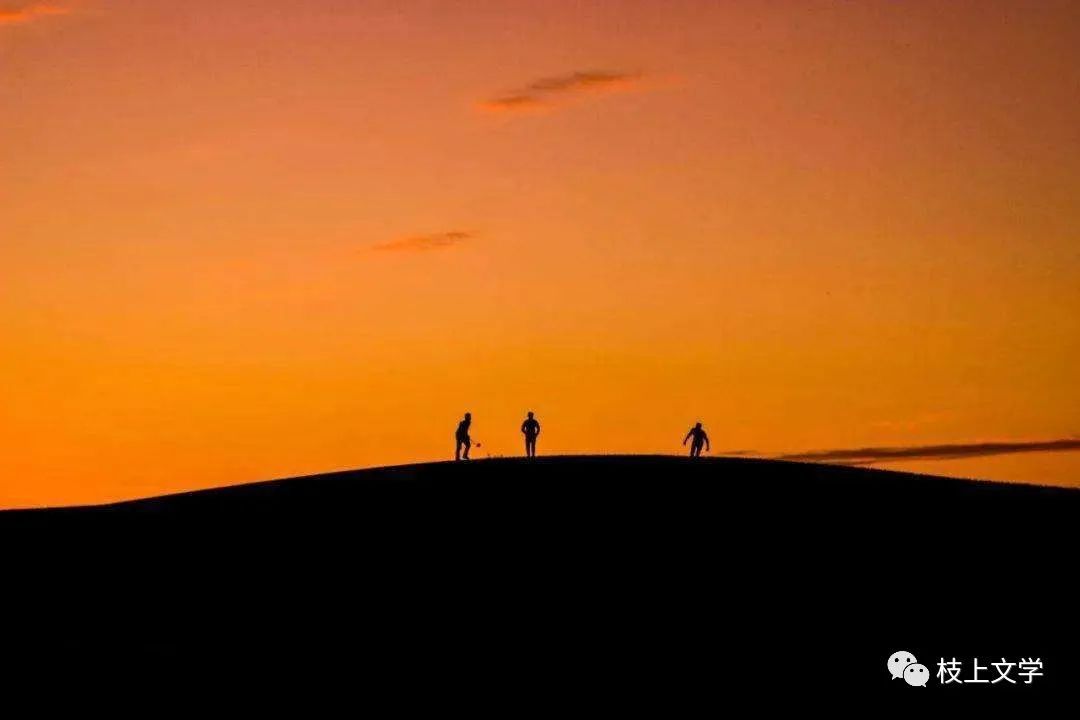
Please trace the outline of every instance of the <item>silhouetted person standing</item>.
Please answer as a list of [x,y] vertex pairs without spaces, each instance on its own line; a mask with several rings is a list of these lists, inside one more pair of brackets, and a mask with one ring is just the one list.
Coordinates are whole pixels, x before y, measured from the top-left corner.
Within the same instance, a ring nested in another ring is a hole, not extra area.
[[700,456],[703,444],[707,451],[711,449],[708,436],[702,427],[702,423],[698,422],[695,426],[691,428],[684,439],[682,444],[685,446],[687,441],[693,438],[693,442],[691,444],[690,457],[695,458]]
[[466,412],[464,416],[463,420],[459,422],[456,432],[456,438],[455,461],[469,459],[469,452],[471,445],[471,440],[469,435],[469,431],[471,424],[471,413]]
[[534,417],[534,413],[530,411],[527,414],[527,419],[522,423],[521,430],[525,437],[525,445],[527,457],[535,457],[536,453],[536,441],[541,429],[539,422]]

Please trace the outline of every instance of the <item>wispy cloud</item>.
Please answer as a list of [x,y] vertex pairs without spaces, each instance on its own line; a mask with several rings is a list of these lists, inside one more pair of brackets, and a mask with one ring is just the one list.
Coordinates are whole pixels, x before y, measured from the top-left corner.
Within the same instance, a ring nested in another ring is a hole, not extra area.
[[475,237],[472,233],[460,231],[449,231],[438,233],[409,236],[380,243],[373,246],[373,250],[392,252],[424,252],[451,248]]
[[480,103],[480,109],[496,112],[506,112],[525,111],[543,108],[546,104],[536,96],[528,94],[514,94],[497,97]]
[[29,22],[44,17],[70,14],[71,8],[59,4],[38,2],[26,4],[17,4],[13,7],[6,6],[0,7],[0,25],[16,24]]
[[639,81],[641,74],[586,71],[587,72],[575,72],[570,74],[540,79],[530,84],[527,89],[537,92],[562,92],[586,90],[606,89]]
[[484,110],[495,112],[516,112],[532,110],[555,106],[573,97],[589,93],[595,93],[627,88],[641,82],[644,76],[640,73],[597,71],[577,71],[567,74],[543,78],[531,82],[520,88],[480,102],[479,107]]
[[1080,437],[1044,441],[1016,442],[996,442],[890,447],[872,447],[849,449],[836,449],[781,455],[778,459],[798,461],[818,461],[857,464],[870,464],[891,461],[949,459],[1035,452],[1055,452],[1080,450]]

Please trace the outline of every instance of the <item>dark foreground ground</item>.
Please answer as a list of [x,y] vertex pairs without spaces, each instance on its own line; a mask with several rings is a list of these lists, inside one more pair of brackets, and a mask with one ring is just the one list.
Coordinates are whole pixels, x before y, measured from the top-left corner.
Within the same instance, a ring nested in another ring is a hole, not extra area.
[[[403,700],[444,686],[465,694],[512,693],[511,709],[580,690],[601,702],[713,702],[726,707],[733,691],[766,700],[807,690],[842,698],[877,690],[911,700],[914,693],[950,694],[962,702],[1080,688],[1080,658],[1075,644],[1077,549],[1080,491],[984,483],[849,468],[753,460],[615,456],[495,460],[411,466],[299,478],[92,508],[0,513],[0,537],[5,553],[5,653],[30,665],[106,668],[119,661],[152,673],[164,668],[250,667],[251,663],[330,664],[362,693],[404,682]],[[889,679],[885,660],[896,650],[910,651],[935,674],[939,657],[980,664],[1038,656],[1045,672],[1030,685],[930,685],[920,690]]]

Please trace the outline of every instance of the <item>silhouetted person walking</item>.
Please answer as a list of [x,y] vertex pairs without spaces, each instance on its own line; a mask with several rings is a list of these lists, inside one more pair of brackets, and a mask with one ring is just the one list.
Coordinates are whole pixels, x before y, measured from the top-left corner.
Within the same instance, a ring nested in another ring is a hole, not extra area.
[[471,445],[471,440],[469,435],[469,431],[471,424],[471,413],[466,412],[464,416],[463,420],[459,422],[456,432],[456,438],[455,461],[469,459],[469,452]]
[[702,423],[698,422],[695,426],[690,429],[683,441],[683,447],[692,436],[693,440],[691,444],[690,457],[695,458],[700,456],[703,443],[706,450],[710,450],[709,439],[706,432],[702,429]]
[[541,429],[539,422],[534,417],[534,413],[530,411],[527,414],[527,419],[522,423],[521,430],[525,437],[525,445],[527,457],[535,457],[536,453],[536,441]]

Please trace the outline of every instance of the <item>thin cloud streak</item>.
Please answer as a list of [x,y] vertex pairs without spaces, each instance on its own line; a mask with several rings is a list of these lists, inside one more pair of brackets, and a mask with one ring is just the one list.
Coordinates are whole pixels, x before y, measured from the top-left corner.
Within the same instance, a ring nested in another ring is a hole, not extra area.
[[573,96],[609,91],[625,88],[639,83],[644,76],[639,73],[611,72],[602,71],[577,71],[567,74],[543,78],[531,82],[521,88],[478,103],[481,109],[497,112],[516,112],[534,110],[557,105]]
[[474,237],[471,233],[459,231],[449,231],[447,232],[410,236],[376,244],[371,248],[376,251],[387,252],[425,252],[453,248]]
[[601,72],[592,71],[584,72],[579,71],[566,75],[546,78],[535,81],[528,86],[529,90],[536,92],[560,92],[605,89],[615,86],[633,83],[640,79],[640,74]]
[[481,109],[496,112],[504,112],[525,111],[539,109],[548,105],[546,103],[534,96],[526,94],[515,94],[494,98],[490,100],[484,101],[479,104]]
[[776,459],[796,461],[818,461],[854,464],[869,464],[892,461],[950,459],[1036,452],[1059,452],[1080,450],[1080,437],[1045,441],[1017,442],[996,442],[895,447],[873,447],[850,449],[837,449],[780,455]]
[[0,8],[0,25],[4,25],[26,23],[44,17],[70,14],[71,8],[49,3],[34,3],[20,7],[10,8]]

